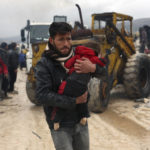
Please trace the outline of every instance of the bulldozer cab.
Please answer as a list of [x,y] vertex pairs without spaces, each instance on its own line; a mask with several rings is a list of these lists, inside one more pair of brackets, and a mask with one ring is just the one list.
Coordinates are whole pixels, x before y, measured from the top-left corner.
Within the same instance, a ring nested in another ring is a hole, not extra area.
[[131,36],[132,38],[132,19],[134,19],[130,16],[126,15],[113,12],[111,13],[107,13],[97,14],[93,14],[92,17],[92,31],[95,35],[98,34],[105,34],[105,28],[109,22],[112,22],[115,27],[116,25],[116,28],[122,33],[120,34]]
[[130,16],[118,13],[112,12],[111,13],[93,14],[92,17],[92,28],[91,28],[94,35],[94,36],[98,36],[102,39],[103,43],[101,45],[101,49],[103,50],[102,54],[103,56],[105,55],[105,51],[106,49],[110,49],[115,46],[116,49],[118,49],[118,54],[122,54],[126,56],[124,57],[129,57],[133,54],[135,53],[135,48],[133,44],[132,27],[132,22],[133,18]]

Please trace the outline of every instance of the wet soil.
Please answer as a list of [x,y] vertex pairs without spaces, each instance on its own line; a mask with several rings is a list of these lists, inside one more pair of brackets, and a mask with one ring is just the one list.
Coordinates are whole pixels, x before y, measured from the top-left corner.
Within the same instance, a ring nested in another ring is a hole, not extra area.
[[[90,142],[90,150],[150,150],[150,110],[149,105],[141,102],[137,103],[127,98],[125,92],[119,87],[117,87],[112,91],[110,103],[107,110],[101,114],[97,114],[91,113],[91,116],[89,120]],[[55,150],[51,137],[50,132],[46,123],[45,118],[42,107],[36,106],[29,101],[27,97],[25,89],[26,75],[25,70],[21,71],[18,71],[17,81],[15,85],[18,92],[18,94],[9,94],[9,96],[13,98],[0,101],[0,150]]]

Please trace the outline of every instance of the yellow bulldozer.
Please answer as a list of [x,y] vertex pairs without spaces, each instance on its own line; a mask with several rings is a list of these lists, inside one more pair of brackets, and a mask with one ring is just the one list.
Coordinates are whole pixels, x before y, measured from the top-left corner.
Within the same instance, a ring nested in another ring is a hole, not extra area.
[[132,28],[132,17],[127,15],[111,12],[112,13],[92,14],[92,31],[94,35],[94,39],[98,41],[100,46],[100,52],[101,56],[107,58],[107,69],[108,75],[106,79],[100,81],[99,89],[99,93],[98,97],[91,100],[90,103],[90,109],[94,112],[103,112],[107,107],[109,101],[110,93],[111,89],[118,84],[124,84],[125,90],[128,97],[133,99],[145,97],[149,96],[150,90],[150,62],[148,56],[140,53],[136,54],[136,51],[133,43]]
[[[109,102],[110,94],[111,89],[118,84],[124,84],[125,89],[127,95],[131,98],[138,98],[147,97],[150,92],[150,62],[148,56],[144,54],[139,53],[137,54],[133,43],[132,28],[132,17],[130,16],[113,12],[108,13],[94,14],[93,13],[92,18],[91,32],[83,31],[84,29],[83,21],[81,21],[81,30],[79,29],[75,35],[76,35],[72,42],[73,46],[82,45],[87,43],[93,41],[98,43],[100,49],[99,54],[107,59],[107,65],[106,63],[107,73],[107,77],[98,83],[97,89],[93,89],[95,86],[90,86],[92,91],[97,93],[91,95],[99,95],[96,97],[91,97],[89,103],[89,107],[91,111],[96,112],[103,112],[107,107]],[[33,103],[38,104],[34,97],[34,92],[36,84],[36,80],[34,78],[34,69],[35,63],[32,68],[28,76],[27,87],[27,94],[29,98]],[[36,55],[41,55],[40,51],[33,53],[33,60]],[[85,33],[86,36],[83,36],[83,33]]]

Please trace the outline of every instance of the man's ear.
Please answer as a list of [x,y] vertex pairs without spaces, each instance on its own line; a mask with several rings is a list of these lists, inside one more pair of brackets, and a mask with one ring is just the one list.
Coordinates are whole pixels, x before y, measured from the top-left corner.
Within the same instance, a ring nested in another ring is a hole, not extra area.
[[53,38],[51,36],[49,39],[50,44],[54,45],[53,44]]

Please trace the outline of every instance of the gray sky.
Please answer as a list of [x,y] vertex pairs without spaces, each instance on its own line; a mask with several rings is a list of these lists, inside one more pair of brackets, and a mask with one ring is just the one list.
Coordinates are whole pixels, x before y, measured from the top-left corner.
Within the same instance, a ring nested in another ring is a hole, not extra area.
[[75,20],[79,20],[79,16],[77,8],[75,5],[77,3],[79,4],[82,10],[83,17],[84,23],[85,24],[90,26],[91,22],[91,14],[96,13],[111,12],[113,11],[121,13],[127,14],[134,17],[134,19],[141,18],[145,18],[150,17],[150,1],[148,0],[0,0],[0,38],[16,36],[16,35],[20,35],[20,29],[24,27],[26,24],[26,20],[29,19],[32,21],[41,22],[52,22],[53,20],[53,16],[56,15],[65,15],[68,17],[68,21],[70,22],[74,22]]

